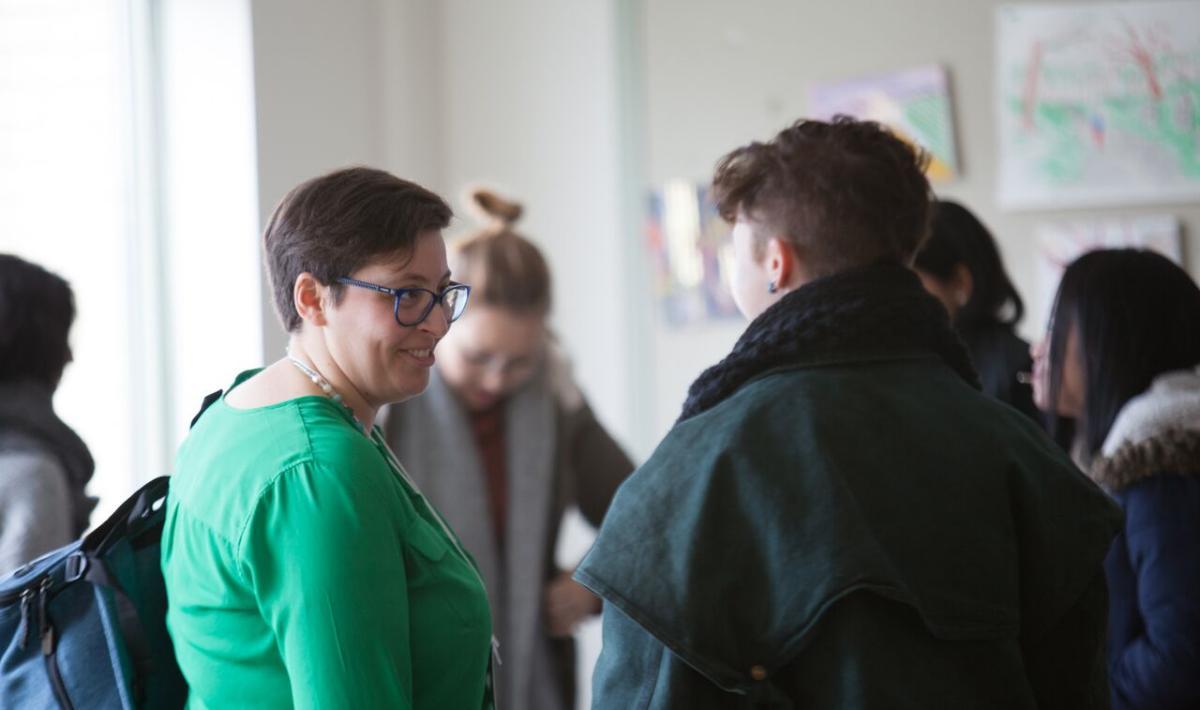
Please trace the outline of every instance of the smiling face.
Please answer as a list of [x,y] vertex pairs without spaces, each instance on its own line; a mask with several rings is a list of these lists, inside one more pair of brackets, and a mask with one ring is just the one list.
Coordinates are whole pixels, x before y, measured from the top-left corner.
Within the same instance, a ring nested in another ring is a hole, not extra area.
[[[340,369],[366,401],[373,407],[404,400],[420,394],[428,385],[430,370],[435,363],[434,348],[449,329],[448,317],[441,307],[434,307],[424,321],[414,326],[400,326],[394,316],[394,297],[367,289],[346,286],[339,302],[326,310],[326,324],[323,330],[327,348]],[[391,288],[424,288],[439,293],[450,283],[445,246],[440,230],[429,230],[418,235],[412,254],[377,258],[348,276],[355,279]]]

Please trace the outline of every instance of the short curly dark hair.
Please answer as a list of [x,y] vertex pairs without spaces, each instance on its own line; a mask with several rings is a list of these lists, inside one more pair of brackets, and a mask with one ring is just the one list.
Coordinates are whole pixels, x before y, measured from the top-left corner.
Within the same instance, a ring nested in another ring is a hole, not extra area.
[[61,277],[37,265],[10,254],[0,254],[0,382],[35,381],[53,390],[57,385],[70,358],[69,333],[76,315],[74,296],[69,284]]
[[783,238],[793,246],[814,278],[879,261],[893,261],[908,265],[929,231],[932,193],[924,172],[929,160],[925,152],[906,143],[878,123],[837,115],[829,122],[800,119],[766,143],[754,142],[734,150],[718,162],[713,181],[714,197],[722,217],[733,223],[740,212],[765,225],[771,234]]
[[292,189],[276,207],[264,231],[264,248],[276,309],[284,328],[289,332],[298,331],[303,322],[294,306],[293,291],[297,276],[306,272],[331,289],[336,304],[345,289],[335,280],[349,275],[377,257],[411,254],[418,236],[425,231],[445,229],[454,213],[445,201],[430,190],[381,170],[354,166],[306,181]]

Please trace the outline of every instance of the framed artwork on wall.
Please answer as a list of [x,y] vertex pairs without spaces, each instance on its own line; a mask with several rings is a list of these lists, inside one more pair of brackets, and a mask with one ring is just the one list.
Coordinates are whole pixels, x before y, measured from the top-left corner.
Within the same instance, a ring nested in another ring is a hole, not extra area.
[[708,186],[685,180],[674,180],[649,194],[645,235],[654,265],[655,291],[664,321],[674,327],[700,322],[738,318],[739,314],[729,290],[728,277],[732,262],[730,227],[720,216],[710,199]]
[[995,116],[998,135],[997,202],[1006,209],[1029,209],[1139,203],[1200,201],[1200,1],[1169,1],[1055,5],[1005,5],[996,10]]
[[1163,214],[1137,217],[1068,220],[1043,222],[1035,227],[1037,299],[1031,303],[1031,315],[1042,320],[1034,321],[1041,326],[1050,311],[1064,268],[1076,258],[1091,250],[1129,247],[1156,250],[1182,265],[1183,251],[1180,221],[1174,215]]
[[926,173],[932,182],[939,183],[953,180],[959,173],[951,100],[947,72],[943,67],[931,65],[891,73],[813,85],[808,92],[808,115],[824,121],[840,113],[864,120],[874,120],[887,126],[901,138],[925,149],[932,159]]

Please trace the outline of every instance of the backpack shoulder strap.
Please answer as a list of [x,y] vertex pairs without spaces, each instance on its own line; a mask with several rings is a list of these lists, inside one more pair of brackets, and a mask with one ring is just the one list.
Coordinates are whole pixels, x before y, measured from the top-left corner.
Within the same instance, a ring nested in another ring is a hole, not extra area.
[[223,393],[222,388],[205,396],[199,410],[192,419],[189,425],[189,428],[193,428],[205,411],[221,397]]

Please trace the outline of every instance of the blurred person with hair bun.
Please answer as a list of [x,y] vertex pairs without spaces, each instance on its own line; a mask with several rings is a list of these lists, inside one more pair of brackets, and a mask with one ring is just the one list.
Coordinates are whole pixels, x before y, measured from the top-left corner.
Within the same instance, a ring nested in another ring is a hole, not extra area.
[[554,555],[565,510],[574,505],[591,524],[599,526],[617,488],[634,465],[597,419],[572,376],[568,362],[547,325],[552,303],[550,270],[538,247],[513,229],[523,212],[522,206],[483,188],[470,193],[470,204],[487,225],[453,247],[451,262],[455,276],[472,288],[472,307],[438,347],[438,362],[425,395],[390,407],[385,428],[387,438],[425,493],[445,515],[479,565],[487,584],[503,660],[497,681],[503,707],[554,710],[575,706],[575,658],[572,632],[583,619],[600,612],[600,600],[556,567]]

